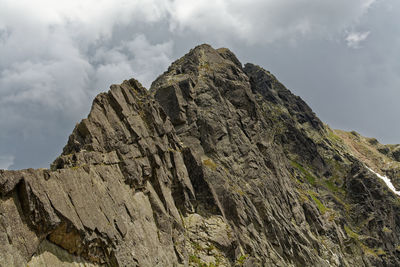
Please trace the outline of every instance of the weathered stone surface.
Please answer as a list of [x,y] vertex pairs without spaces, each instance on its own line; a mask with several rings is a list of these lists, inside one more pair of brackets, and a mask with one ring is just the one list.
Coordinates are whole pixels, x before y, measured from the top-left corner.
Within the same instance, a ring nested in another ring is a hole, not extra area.
[[99,265],[97,265],[89,262],[79,257],[74,256],[69,253],[61,248],[46,240],[44,240],[37,249],[36,254],[28,263],[27,266],[34,267],[55,267],[53,266],[62,267],[94,267]]
[[[0,171],[0,239],[0,262],[2,266],[101,266],[384,266],[400,266],[400,201],[379,179],[365,168],[380,165],[380,156],[369,160],[365,153],[354,153],[355,141],[349,142],[349,135],[333,131],[320,121],[304,101],[294,95],[266,70],[251,64],[242,65],[232,52],[225,48],[216,50],[208,45],[200,45],[173,63],[166,72],[155,80],[149,92],[133,79],[111,87],[110,91],[96,96],[89,115],[75,127],[61,156],[56,159],[49,170]],[[391,147],[382,155],[383,146],[373,139],[365,139],[373,151],[393,163],[396,149]],[[357,140],[365,140],[357,134],[350,134]]]
[[174,230],[178,236],[182,231],[181,221],[172,196],[175,192],[173,185],[180,188],[185,205],[194,194],[180,151],[181,147],[170,122],[158,105],[136,81],[131,80],[119,85],[114,85],[107,94],[100,94],[94,101],[92,109],[88,117],[76,126],[63,153],[54,163],[51,170],[5,171],[1,173],[1,191],[5,202],[2,206],[6,219],[12,215],[22,221],[18,227],[11,227],[11,222],[4,223],[11,236],[32,234],[32,242],[22,241],[21,246],[14,242],[6,250],[17,251],[13,254],[20,261],[14,264],[19,267],[38,251],[38,244],[45,239],[61,247],[70,253],[81,257],[93,263],[124,266],[173,266],[177,261],[173,245]]

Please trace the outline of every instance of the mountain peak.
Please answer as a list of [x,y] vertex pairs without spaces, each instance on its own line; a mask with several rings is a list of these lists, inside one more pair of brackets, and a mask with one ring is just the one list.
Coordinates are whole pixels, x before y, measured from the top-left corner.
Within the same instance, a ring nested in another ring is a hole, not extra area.
[[398,147],[386,147],[358,136],[352,139],[352,134],[332,130],[321,122],[308,105],[299,97],[294,95],[269,72],[258,66],[248,63],[244,67],[230,50],[204,44],[194,48],[175,62],[153,82],[149,92],[135,79],[128,80],[95,97],[90,114],[75,127],[62,154],[54,162],[50,169],[11,171],[0,171],[0,235],[5,240],[0,248],[0,265],[11,266],[75,265],[83,263],[90,266],[276,266],[399,266],[400,201],[375,173],[398,176],[400,167],[396,162]]
[[286,107],[292,117],[296,118],[301,123],[309,122],[315,129],[319,130],[323,129],[323,124],[308,105],[299,97],[290,92],[283,84],[279,82],[277,78],[268,71],[257,65],[246,63],[244,69],[244,71],[249,78],[252,85],[252,92],[261,94],[268,102]]

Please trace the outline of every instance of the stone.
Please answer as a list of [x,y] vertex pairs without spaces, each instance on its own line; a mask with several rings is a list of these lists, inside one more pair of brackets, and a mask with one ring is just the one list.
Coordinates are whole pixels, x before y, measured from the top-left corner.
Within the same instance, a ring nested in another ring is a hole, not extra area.
[[[168,266],[399,266],[400,260],[400,201],[375,175],[365,167],[372,162],[379,168],[384,161],[394,163],[396,148],[387,146],[390,152],[381,154],[383,145],[357,134],[337,132],[322,123],[308,105],[299,97],[294,95],[269,72],[254,64],[242,65],[233,53],[225,48],[215,49],[203,43],[176,61],[153,82],[149,92],[135,79],[128,80],[95,97],[89,116],[77,124],[61,154],[48,169],[9,171],[0,170],[0,266],[139,266],[143,267]],[[368,154],[356,153],[353,144],[368,144],[374,160],[368,160]],[[384,172],[398,174],[392,167]]]

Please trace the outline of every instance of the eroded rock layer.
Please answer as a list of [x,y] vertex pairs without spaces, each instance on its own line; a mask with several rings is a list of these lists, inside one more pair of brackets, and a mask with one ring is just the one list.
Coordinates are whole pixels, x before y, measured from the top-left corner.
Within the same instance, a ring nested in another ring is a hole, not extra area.
[[[60,266],[332,266],[400,266],[400,201],[375,174],[367,169],[376,167],[356,153],[344,134],[333,131],[319,120],[305,102],[290,92],[269,72],[253,64],[242,65],[229,49],[214,49],[207,45],[200,45],[172,64],[166,72],[156,79],[148,91],[133,79],[111,86],[110,91],[96,96],[88,118],[77,124],[62,153],[48,169],[12,171],[0,171],[0,239],[0,262],[2,266],[50,266],[56,264]],[[395,162],[397,150],[392,146],[385,160]]]

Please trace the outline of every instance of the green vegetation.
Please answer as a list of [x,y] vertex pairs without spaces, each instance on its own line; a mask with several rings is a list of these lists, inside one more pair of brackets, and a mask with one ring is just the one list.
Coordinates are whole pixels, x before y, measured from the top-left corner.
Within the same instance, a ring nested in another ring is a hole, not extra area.
[[334,221],[337,216],[337,213],[335,211],[331,210],[330,213],[329,217],[329,221]]
[[293,167],[298,169],[304,176],[308,182],[312,185],[316,185],[316,178],[312,175],[300,164],[295,161],[293,161],[292,159],[291,164]]
[[217,166],[215,162],[211,159],[208,158],[203,160],[203,164],[209,168],[214,171],[217,169]]
[[345,194],[345,190],[341,187],[336,184],[340,184],[340,178],[335,177],[335,176],[323,181],[322,186],[326,189],[333,193],[334,194],[338,195],[338,194],[342,196]]
[[330,179],[325,181],[324,182],[324,183],[327,188],[328,189],[332,192],[337,192],[339,189],[335,184],[333,180],[334,179]]
[[198,267],[213,267],[211,264],[211,266],[206,263],[203,262],[199,257],[200,256],[194,255],[190,255],[189,258],[189,263],[195,264]]
[[200,244],[196,242],[192,242],[192,247],[197,251],[202,251],[203,249],[203,248]]
[[360,243],[361,248],[363,249],[364,253],[375,257],[378,257],[386,254],[386,252],[381,248],[373,249],[369,247],[362,243]]
[[360,245],[365,254],[371,255],[372,256],[377,257],[377,255],[375,251],[367,246],[361,243]]
[[300,188],[297,188],[297,191],[299,195],[300,199],[302,203],[309,201],[309,199],[307,195],[308,195],[307,192]]
[[210,244],[212,245],[207,246],[205,249],[209,255],[212,251],[212,250],[216,249],[214,245]]
[[249,256],[248,254],[243,254],[236,260],[235,265],[236,266],[243,266],[243,265],[245,261]]
[[388,227],[384,226],[386,227],[383,227],[382,231],[386,233],[392,233],[392,229],[391,231]]
[[[344,199],[345,193],[344,189],[338,185],[340,181],[338,178],[342,170],[340,164],[333,160],[328,160],[326,161],[329,165],[334,166],[334,176],[332,176],[328,179],[318,179],[314,176],[302,165],[296,161],[292,160],[291,165],[296,169],[300,171],[302,177],[311,185],[327,191],[326,193],[330,193],[330,196],[335,199],[336,203],[340,204],[344,208],[345,212],[349,212],[350,206]],[[312,190],[306,190],[298,188],[299,195],[301,200],[308,201],[310,197],[315,203],[319,210],[321,214],[325,214],[328,210],[330,213],[330,220],[334,220],[338,214],[324,205],[318,193]],[[304,187],[307,183],[301,183],[299,187]]]
[[387,253],[381,248],[379,248],[375,250],[376,254],[379,256],[385,255]]
[[357,241],[359,241],[359,235],[356,233],[346,225],[344,226],[344,230],[345,230],[347,235],[351,238]]
[[335,200],[340,204],[342,205],[346,212],[349,212],[351,207],[350,208],[350,204],[347,203],[342,199],[336,195],[332,195]]
[[346,225],[344,226],[344,230],[345,230],[347,235],[355,241],[361,248],[364,252],[366,254],[376,257],[381,256],[386,254],[386,253],[382,248],[378,248],[374,249],[369,247],[362,242],[359,234],[358,234],[351,229]]
[[333,143],[336,144],[341,143],[343,142],[341,138],[337,135],[329,128],[327,128],[327,133],[326,137]]
[[[222,262],[222,256],[214,245],[211,244],[204,248],[200,244],[196,242],[191,242],[192,246],[194,250],[194,254],[190,255],[189,258],[189,263],[190,263],[192,267],[193,265],[197,267],[219,267]],[[209,255],[215,254],[212,256],[216,259],[215,260],[214,262],[207,263],[202,260],[201,259],[199,255],[201,253],[205,253]]]
[[321,214],[325,214],[328,209],[329,208],[326,208],[320,200],[315,196],[315,192],[309,190],[308,193],[309,195],[313,200],[317,206]]

